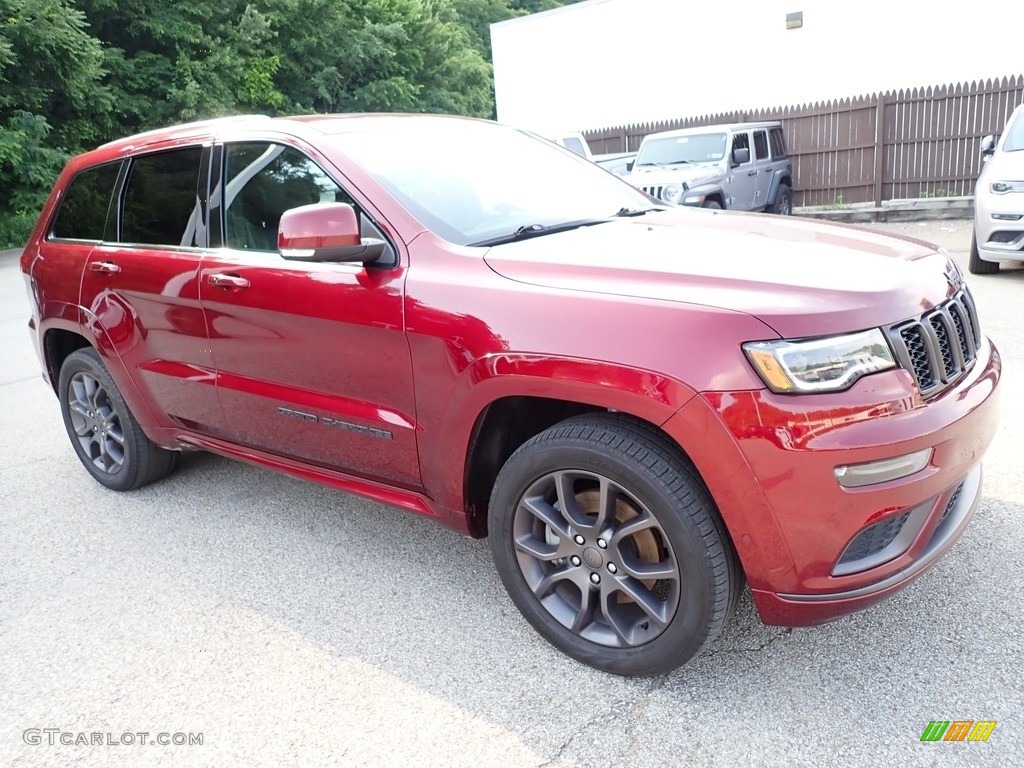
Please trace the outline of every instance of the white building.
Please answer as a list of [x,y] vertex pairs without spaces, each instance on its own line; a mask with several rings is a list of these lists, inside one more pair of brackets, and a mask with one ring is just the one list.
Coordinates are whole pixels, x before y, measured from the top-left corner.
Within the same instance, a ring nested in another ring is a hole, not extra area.
[[1024,1],[992,0],[975,4],[925,2],[921,0],[862,0],[852,3],[829,0],[733,0],[727,3],[686,0],[592,0],[491,25],[498,120],[552,135],[563,131],[592,129],[738,109],[779,106],[860,95],[880,91],[1024,74],[1024,56],[1018,37],[1024,30]]

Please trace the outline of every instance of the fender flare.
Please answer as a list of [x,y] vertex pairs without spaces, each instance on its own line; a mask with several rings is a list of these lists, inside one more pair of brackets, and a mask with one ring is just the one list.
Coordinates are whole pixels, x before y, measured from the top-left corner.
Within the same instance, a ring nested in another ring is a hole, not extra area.
[[423,464],[423,482],[428,495],[451,515],[464,515],[468,465],[472,440],[489,406],[505,397],[535,397],[570,401],[630,414],[660,427],[696,395],[695,391],[685,384],[658,373],[593,360],[522,353],[503,352],[479,358],[462,372],[454,387],[439,423],[422,434],[420,453],[435,456],[431,462]]

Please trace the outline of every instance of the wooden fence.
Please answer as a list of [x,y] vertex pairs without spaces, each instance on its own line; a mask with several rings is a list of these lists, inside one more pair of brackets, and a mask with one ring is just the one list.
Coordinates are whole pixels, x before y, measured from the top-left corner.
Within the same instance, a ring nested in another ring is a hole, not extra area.
[[1024,75],[1000,80],[889,92],[808,105],[740,111],[589,131],[584,134],[594,154],[636,150],[644,136],[654,132],[720,123],[772,120],[782,120],[794,168],[795,205],[875,202],[905,198],[961,196],[972,195],[981,164],[980,141],[983,136],[1001,132],[1011,111],[1024,101]]

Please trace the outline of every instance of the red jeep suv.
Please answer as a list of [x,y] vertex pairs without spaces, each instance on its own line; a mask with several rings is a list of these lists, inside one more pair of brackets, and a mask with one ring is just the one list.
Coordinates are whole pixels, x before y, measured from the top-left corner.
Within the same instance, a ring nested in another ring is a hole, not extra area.
[[409,114],[293,117],[238,117],[180,126],[123,139],[73,159],[59,178],[21,259],[33,308],[31,327],[44,374],[58,398],[72,447],[89,473],[108,488],[125,492],[167,475],[182,450],[214,451],[418,512],[470,536],[490,536],[497,570],[517,608],[550,643],[582,662],[622,675],[656,675],[684,663],[719,635],[745,580],[765,623],[794,626],[823,622],[880,601],[932,566],[962,534],[981,496],[981,458],[996,428],[1000,356],[982,332],[969,289],[951,257],[927,243],[794,219],[664,206],[589,162],[533,135],[485,121]]

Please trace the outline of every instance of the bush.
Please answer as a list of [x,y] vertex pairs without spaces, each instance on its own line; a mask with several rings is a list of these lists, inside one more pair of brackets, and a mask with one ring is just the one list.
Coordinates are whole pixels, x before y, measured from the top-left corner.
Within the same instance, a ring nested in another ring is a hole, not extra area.
[[32,229],[36,222],[37,214],[33,213],[17,213],[0,218],[0,249],[15,248],[24,246]]

